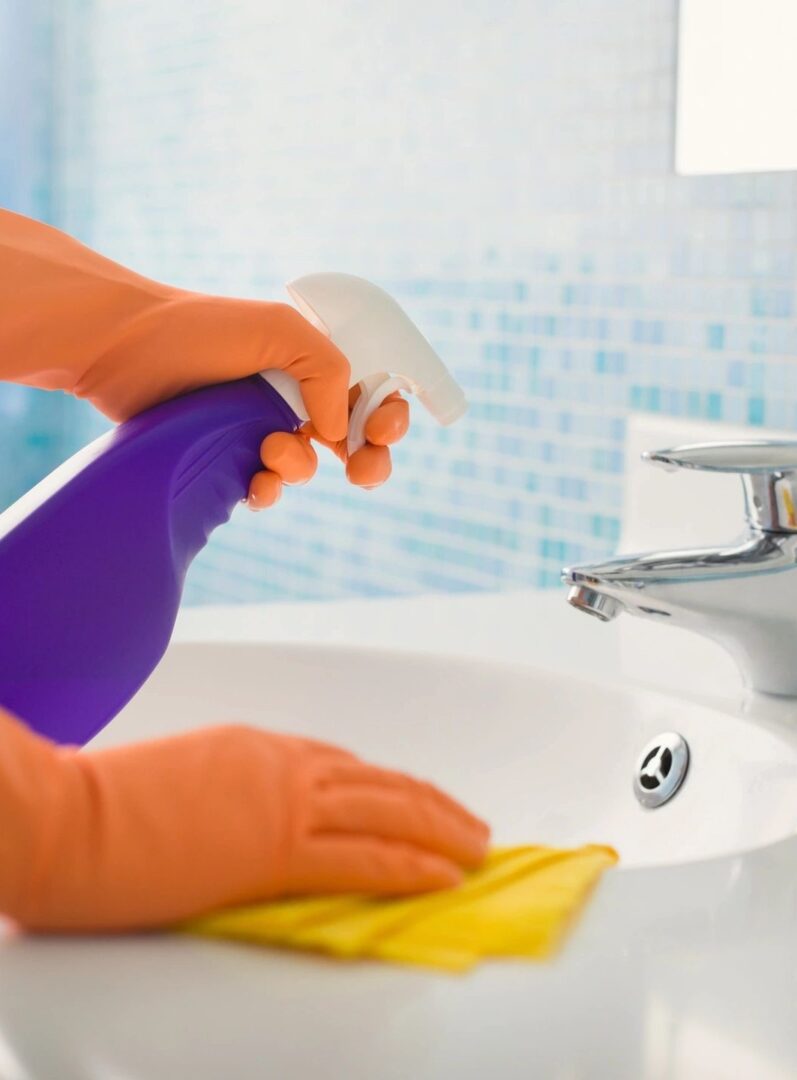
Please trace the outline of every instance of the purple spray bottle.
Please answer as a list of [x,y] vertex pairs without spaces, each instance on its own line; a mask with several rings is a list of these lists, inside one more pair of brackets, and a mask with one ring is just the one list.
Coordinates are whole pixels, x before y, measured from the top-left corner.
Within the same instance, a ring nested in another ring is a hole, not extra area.
[[[295,430],[307,417],[296,380],[285,373],[275,371],[193,392],[151,408],[85,447],[0,516],[0,704],[22,718],[35,730],[61,743],[84,744],[118,713],[155,669],[169,643],[188,567],[216,527],[227,521],[260,466],[259,446],[271,432]],[[399,305],[384,291],[362,279],[337,273],[309,275],[287,286],[301,313],[332,339],[352,364],[352,386],[359,381],[362,391],[349,422],[349,452],[363,445],[365,423],[376,407],[395,389],[412,390],[441,424],[453,423],[466,409],[464,395],[444,365]]]

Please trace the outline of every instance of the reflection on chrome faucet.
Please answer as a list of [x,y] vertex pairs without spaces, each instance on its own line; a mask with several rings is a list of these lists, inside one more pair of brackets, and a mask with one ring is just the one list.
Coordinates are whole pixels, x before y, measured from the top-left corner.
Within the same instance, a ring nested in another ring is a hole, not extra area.
[[645,460],[668,469],[686,468],[740,474],[744,491],[747,526],[743,536],[727,547],[649,553],[615,558],[601,563],[564,569],[563,579],[570,587],[568,600],[574,607],[607,623],[623,611],[643,617],[665,620],[713,639],[725,646],[737,661],[747,684],[758,691],[797,697],[797,441],[760,441],[703,444],[644,454]]

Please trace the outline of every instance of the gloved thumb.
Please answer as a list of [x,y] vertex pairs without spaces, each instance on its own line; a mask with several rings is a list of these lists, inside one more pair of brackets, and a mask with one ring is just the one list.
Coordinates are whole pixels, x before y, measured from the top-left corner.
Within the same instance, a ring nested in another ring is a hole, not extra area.
[[333,442],[345,439],[348,430],[350,365],[345,356],[330,339],[312,325],[297,311],[288,305],[274,305],[280,309],[275,315],[277,322],[282,323],[266,347],[263,368],[284,370],[298,381],[305,406],[313,427],[323,439]]

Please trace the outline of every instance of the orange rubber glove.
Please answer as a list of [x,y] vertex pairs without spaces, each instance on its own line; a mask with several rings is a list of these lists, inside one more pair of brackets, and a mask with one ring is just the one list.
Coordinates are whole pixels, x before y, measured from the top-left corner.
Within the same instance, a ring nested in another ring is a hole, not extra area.
[[[344,751],[313,742],[240,727],[217,728],[113,750],[82,752],[55,747],[0,709],[0,910],[30,929],[121,929],[160,926],[220,907],[294,893],[344,891],[397,895],[453,885],[485,856],[487,827],[439,792],[402,775],[369,767]],[[86,396],[112,419],[122,419],[182,391],[273,367],[288,369],[300,380],[312,423],[301,436],[271,436],[261,452],[267,470],[254,477],[249,501],[257,507],[274,501],[282,480],[297,482],[313,474],[314,454],[308,440],[317,435],[345,458],[348,364],[337,349],[289,306],[200,296],[159,285],[115,265],[57,231],[0,210],[0,378]],[[387,445],[407,429],[406,403],[393,399],[371,418],[367,432],[371,442],[348,462],[349,478],[372,487],[390,473]]]
[[[266,369],[288,370],[300,383],[311,424],[305,434],[273,436],[263,442],[262,457],[266,470],[253,477],[248,500],[253,510],[269,506],[279,497],[282,482],[305,483],[315,471],[315,455],[308,441],[311,434],[333,447],[345,461],[349,364],[338,348],[288,304],[210,296],[170,287],[141,276],[100,255],[56,229],[8,211],[0,210],[0,379],[64,390],[88,399],[111,420],[123,420],[152,405],[198,387],[244,377]],[[394,396],[372,415],[366,429],[367,444],[346,463],[350,481],[372,488],[388,478],[391,466],[388,446],[403,436],[409,423],[407,403]]]
[[486,854],[487,827],[438,790],[401,774],[369,766],[349,753],[326,744],[241,726],[217,727],[127,747],[87,753],[56,747],[0,709],[0,910],[27,928],[39,930],[117,930],[163,926],[203,912],[282,895],[345,892],[399,895],[451,886],[461,881],[463,867],[476,867]]

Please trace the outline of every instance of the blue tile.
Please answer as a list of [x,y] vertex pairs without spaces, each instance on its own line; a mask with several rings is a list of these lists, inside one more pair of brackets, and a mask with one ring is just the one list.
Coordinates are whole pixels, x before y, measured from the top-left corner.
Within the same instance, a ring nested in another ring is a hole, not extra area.
[[725,343],[725,327],[720,324],[709,324],[706,328],[706,344],[709,349],[723,350]]
[[736,387],[745,386],[746,367],[744,363],[740,361],[735,361],[728,364],[727,373],[727,381],[729,386]]
[[765,404],[763,399],[759,397],[752,397],[748,399],[747,422],[752,425],[757,425],[759,426],[764,424],[765,410]]

